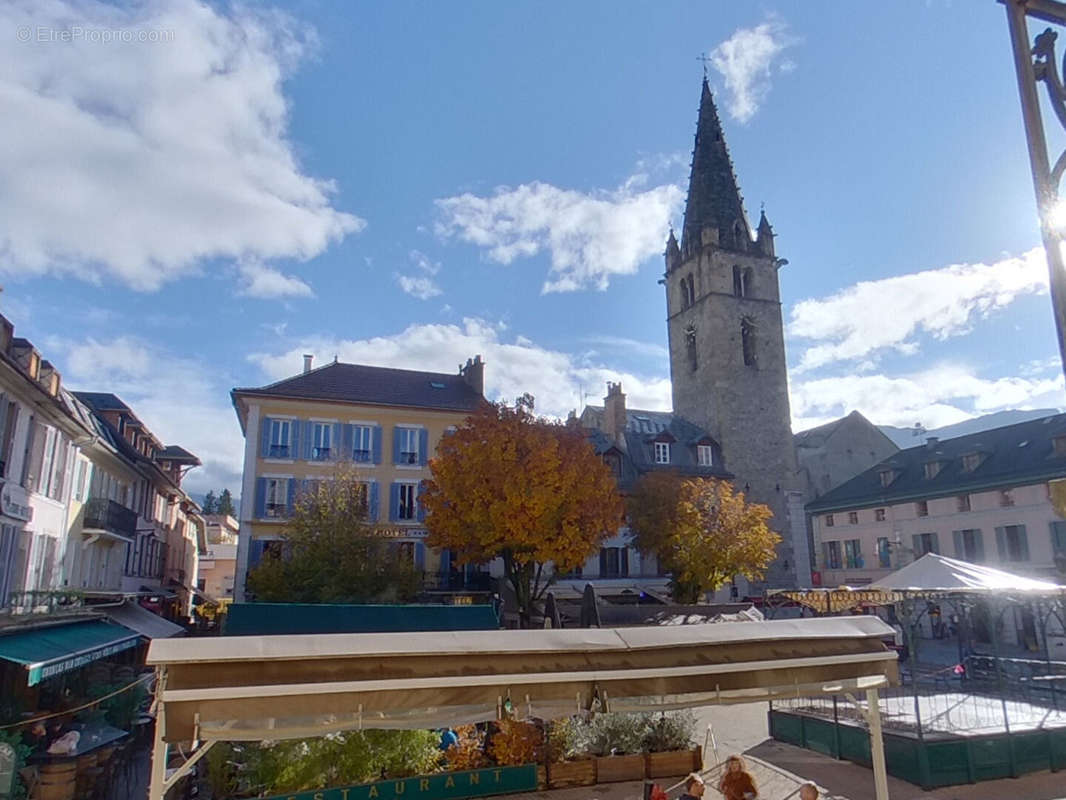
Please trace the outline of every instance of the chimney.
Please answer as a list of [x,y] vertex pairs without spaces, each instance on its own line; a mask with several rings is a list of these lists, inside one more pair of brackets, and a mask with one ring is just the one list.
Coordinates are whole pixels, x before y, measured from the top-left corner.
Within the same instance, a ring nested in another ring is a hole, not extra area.
[[473,389],[480,395],[484,395],[484,363],[480,354],[478,354],[472,359],[468,359],[465,366],[460,368],[460,373],[465,383]]
[[626,413],[625,395],[622,391],[622,386],[620,382],[616,383],[607,382],[607,394],[605,398],[605,406],[603,430],[613,441],[620,443],[627,424]]
[[313,354],[303,354],[303,373],[305,374],[311,371],[312,367],[313,359]]
[[938,444],[939,440],[937,436],[928,436],[926,440],[926,447],[931,450],[935,449]]
[[43,360],[40,364],[37,381],[47,393],[53,397],[58,397],[61,380],[60,374],[48,360]]

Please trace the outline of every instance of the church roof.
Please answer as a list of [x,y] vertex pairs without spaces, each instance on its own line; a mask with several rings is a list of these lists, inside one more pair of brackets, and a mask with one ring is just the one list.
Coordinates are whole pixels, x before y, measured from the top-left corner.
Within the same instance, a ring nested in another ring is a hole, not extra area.
[[703,83],[682,235],[682,247],[700,244],[701,230],[707,226],[718,229],[721,246],[729,246],[733,241],[733,225],[739,221],[743,228],[742,235],[750,241],[750,235],[737,182],[714,101],[707,80]]

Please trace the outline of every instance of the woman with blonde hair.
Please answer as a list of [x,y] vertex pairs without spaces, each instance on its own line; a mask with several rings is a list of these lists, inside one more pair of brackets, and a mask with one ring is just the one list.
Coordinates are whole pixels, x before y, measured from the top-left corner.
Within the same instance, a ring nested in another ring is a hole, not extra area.
[[719,782],[718,788],[726,800],[757,800],[758,796],[757,788],[753,777],[747,772],[745,763],[739,755],[734,755],[727,758],[725,770]]

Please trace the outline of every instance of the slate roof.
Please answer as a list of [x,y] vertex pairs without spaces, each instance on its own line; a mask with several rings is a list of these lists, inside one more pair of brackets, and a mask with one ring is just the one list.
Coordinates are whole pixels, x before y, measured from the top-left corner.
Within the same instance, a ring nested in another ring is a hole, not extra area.
[[[602,406],[586,406],[580,419],[596,452],[602,455],[614,448],[623,454],[619,484],[623,488],[630,486],[643,474],[653,471],[672,471],[691,476],[733,478],[723,465],[723,457],[718,443],[701,428],[677,415],[667,412],[626,409],[627,423],[622,447],[602,431],[604,410]],[[657,464],[654,459],[654,441],[664,434],[674,441],[670,449],[671,464]],[[699,442],[712,445],[714,466],[708,467],[698,465],[696,446]]]
[[[908,500],[919,500],[1022,485],[1066,476],[1066,448],[1060,456],[1055,453],[1054,438],[1066,435],[1066,413],[1051,416],[901,450],[852,479],[831,490],[805,507],[812,512],[826,512]],[[973,471],[963,470],[962,456],[978,452],[985,457]],[[927,478],[925,464],[932,461],[941,462],[940,470],[933,478]],[[888,469],[895,471],[896,475],[890,486],[882,486],[881,473]]]
[[703,80],[698,120],[682,234],[682,248],[700,243],[702,227],[708,226],[719,229],[721,246],[728,246],[733,243],[732,226],[739,221],[744,229],[741,236],[750,240],[741,197],[715,105],[707,80]]
[[335,362],[261,388],[235,388],[232,394],[323,400],[376,405],[419,407],[473,412],[483,401],[483,397],[459,375],[398,369]]

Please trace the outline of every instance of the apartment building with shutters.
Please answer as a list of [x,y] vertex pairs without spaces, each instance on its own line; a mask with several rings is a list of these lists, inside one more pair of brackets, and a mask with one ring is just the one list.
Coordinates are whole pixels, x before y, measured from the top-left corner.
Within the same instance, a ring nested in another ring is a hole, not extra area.
[[806,505],[813,522],[818,566],[815,579],[823,586],[866,585],[930,552],[1031,577],[1066,584],[1066,507],[1052,500],[1066,485],[1066,413],[945,440],[929,437],[925,444],[899,451]]
[[445,432],[460,425],[483,402],[484,364],[479,356],[469,360],[455,375],[333,362],[313,369],[311,356],[305,356],[303,373],[263,387],[233,389],[232,400],[246,441],[234,595],[238,602],[244,601],[246,577],[271,547],[279,547],[285,526],[300,493],[319,481],[332,480],[341,468],[355,470],[366,488],[368,518],[380,536],[389,538],[424,574],[431,587],[457,585],[476,579],[454,569],[448,552],[429,551],[425,545],[424,511],[419,501],[420,483],[429,476],[428,462]]

